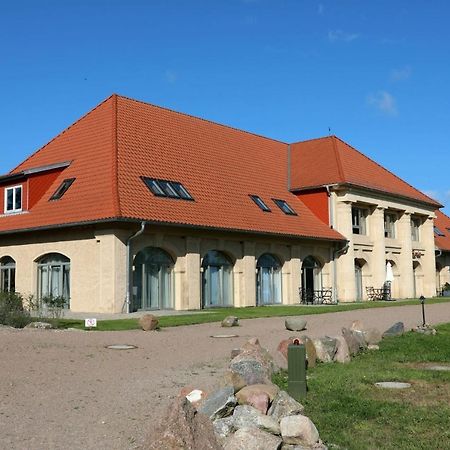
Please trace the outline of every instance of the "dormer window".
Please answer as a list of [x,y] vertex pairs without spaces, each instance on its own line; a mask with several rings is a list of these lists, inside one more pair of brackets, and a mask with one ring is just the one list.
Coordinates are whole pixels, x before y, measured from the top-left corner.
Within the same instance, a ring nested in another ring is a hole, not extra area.
[[267,205],[259,196],[255,195],[249,195],[250,197],[254,202],[262,211],[267,212],[271,212],[271,210]]
[[277,199],[272,199],[275,203],[285,214],[290,215],[297,215],[297,214],[290,206],[285,200]]
[[17,186],[5,188],[4,207],[4,213],[13,213],[22,211],[22,185]]
[[51,200],[57,200],[61,198],[67,191],[75,180],[75,178],[71,178],[69,179],[65,179],[58,188],[55,192],[50,199]]

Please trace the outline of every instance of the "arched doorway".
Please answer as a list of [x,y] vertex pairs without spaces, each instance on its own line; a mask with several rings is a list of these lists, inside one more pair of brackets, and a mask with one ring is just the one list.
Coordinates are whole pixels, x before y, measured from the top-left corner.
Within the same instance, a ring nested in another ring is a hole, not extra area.
[[216,250],[210,250],[204,257],[202,263],[202,308],[217,307],[233,306],[232,279],[232,272],[233,264],[225,254]]
[[302,267],[302,301],[307,302],[314,298],[314,291],[321,290],[322,288],[322,267],[320,263],[312,256],[308,256],[303,262]]
[[436,290],[438,295],[442,294],[441,293],[442,284],[441,277],[442,265],[438,262],[436,262]]
[[417,261],[413,261],[413,270],[414,278],[413,276],[414,286],[413,284],[414,290],[414,298],[417,298],[423,294],[423,288],[422,284],[423,280],[422,268],[419,262]]
[[274,255],[267,253],[260,256],[257,261],[257,305],[277,304],[281,303],[281,290],[282,286],[281,269],[281,263]]
[[363,266],[365,265],[365,261],[364,260],[355,258],[354,264],[355,274],[355,294],[357,303],[362,301],[364,297],[363,276]]
[[172,276],[174,262],[171,256],[167,252],[160,248],[154,247],[146,247],[137,254],[134,260],[133,269],[133,299],[132,310],[169,309],[173,308],[173,299]]
[[14,259],[8,256],[6,256],[0,259],[0,291],[7,292],[15,292],[15,282],[16,264]]
[[51,296],[52,297],[63,297],[66,301],[65,305],[66,309],[70,307],[70,259],[63,255],[58,253],[52,253],[42,256],[37,260],[38,272],[38,298],[40,299]]

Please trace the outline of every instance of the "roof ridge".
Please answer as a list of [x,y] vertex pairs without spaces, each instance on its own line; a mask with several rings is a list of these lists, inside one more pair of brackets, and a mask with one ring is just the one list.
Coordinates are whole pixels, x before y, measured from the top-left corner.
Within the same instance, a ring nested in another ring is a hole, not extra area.
[[7,173],[12,173],[38,153],[54,141],[67,132],[86,117],[92,113],[109,100],[116,94],[112,94],[104,100],[102,101],[93,108],[87,112],[63,130],[50,140],[36,150],[32,153],[24,160],[13,168]]
[[338,173],[341,179],[341,183],[345,181],[344,170],[342,164],[342,163],[339,152],[337,148],[336,141],[337,137],[333,135],[331,138],[333,147],[335,154],[337,164],[338,172]]
[[327,135],[329,136],[324,136],[316,138],[312,138],[304,140],[292,142],[290,144],[294,145],[296,144],[300,144],[314,141],[323,140],[331,138],[336,137],[335,135]]
[[119,160],[118,143],[118,107],[117,94],[112,94],[113,101],[112,120],[112,134],[113,160],[113,184],[112,189],[113,193],[113,203],[116,210],[116,213],[119,217],[121,214],[121,210],[119,188],[119,165],[118,158]]
[[151,103],[140,100],[135,99],[125,96],[117,94],[112,94],[125,100],[131,101],[156,108],[175,113],[176,114],[192,118],[199,120],[222,127],[230,129],[254,136],[286,145],[289,143],[275,139],[255,133],[249,131],[243,130],[239,128],[217,122],[190,114],[182,112],[176,110]]
[[441,204],[435,200],[421,191],[413,186],[409,183],[401,178],[397,175],[374,160],[357,149],[340,138],[336,136],[333,137],[338,140],[352,149],[361,155],[368,160],[375,164],[379,167],[387,172],[398,180],[404,183],[417,192],[424,196],[430,200],[432,204],[439,205]]

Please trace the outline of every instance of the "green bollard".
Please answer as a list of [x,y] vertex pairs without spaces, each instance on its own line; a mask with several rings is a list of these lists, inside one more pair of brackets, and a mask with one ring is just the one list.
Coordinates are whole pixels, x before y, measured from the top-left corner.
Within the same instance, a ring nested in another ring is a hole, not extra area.
[[299,401],[305,398],[307,393],[306,376],[306,350],[304,345],[300,344],[296,338],[293,344],[288,345],[288,392],[295,400]]

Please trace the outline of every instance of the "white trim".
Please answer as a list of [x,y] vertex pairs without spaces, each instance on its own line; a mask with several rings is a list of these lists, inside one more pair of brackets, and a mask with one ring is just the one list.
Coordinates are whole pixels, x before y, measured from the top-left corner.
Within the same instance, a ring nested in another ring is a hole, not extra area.
[[[23,185],[22,184],[3,188],[4,189],[4,214],[8,214],[22,212],[23,200]],[[8,192],[12,190],[13,192],[13,209],[9,210],[7,208],[7,200]],[[19,187],[20,188],[21,194],[20,208],[16,208],[16,191]]]

